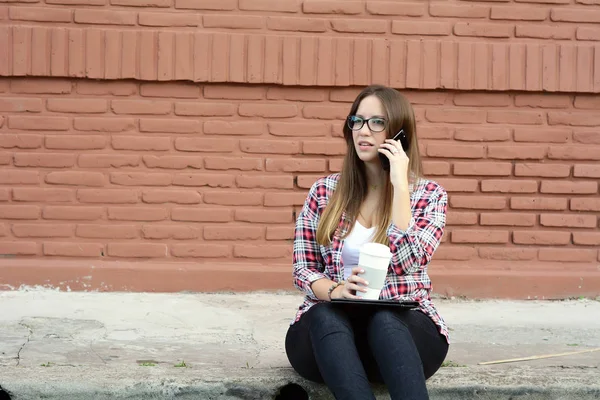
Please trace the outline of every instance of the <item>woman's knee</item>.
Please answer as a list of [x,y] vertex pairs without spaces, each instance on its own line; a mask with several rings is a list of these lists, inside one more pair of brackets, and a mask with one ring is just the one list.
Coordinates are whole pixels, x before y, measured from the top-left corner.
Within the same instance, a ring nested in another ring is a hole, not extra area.
[[351,332],[352,330],[350,322],[348,318],[342,310],[329,303],[320,303],[315,305],[309,310],[310,318],[310,331],[314,333],[318,332],[324,335],[336,332]]
[[372,333],[386,331],[390,329],[397,330],[401,330],[405,331],[409,334],[406,324],[401,320],[397,314],[390,310],[384,309],[375,312],[372,316],[369,322],[369,332]]

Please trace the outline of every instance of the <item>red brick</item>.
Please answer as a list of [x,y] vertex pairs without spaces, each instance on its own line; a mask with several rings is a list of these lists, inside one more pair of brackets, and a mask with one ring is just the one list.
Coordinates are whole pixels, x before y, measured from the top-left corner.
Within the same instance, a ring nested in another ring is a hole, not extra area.
[[9,11],[10,19],[20,21],[49,22],[54,22],[59,23],[64,22],[68,23],[72,21],[72,10],[51,8],[23,7],[10,7]]
[[85,186],[103,186],[107,183],[104,174],[97,172],[71,171],[54,171],[48,173],[45,177],[45,182],[48,184],[70,185]]
[[559,125],[582,126],[600,126],[600,116],[598,113],[586,112],[569,112],[550,111],[548,114],[548,121],[549,125]]
[[451,207],[456,208],[486,209],[495,210],[500,210],[505,208],[507,204],[506,198],[502,197],[480,196],[464,196],[454,195],[450,197],[450,203]]
[[253,139],[240,140],[240,148],[243,152],[248,153],[273,154],[283,154],[287,155],[298,154],[300,153],[300,142],[298,141],[269,140]]
[[237,158],[217,157],[207,157],[204,161],[204,168],[211,170],[233,170],[250,171],[254,170],[259,171],[263,170],[263,158],[243,158],[235,157]]
[[570,209],[574,211],[600,211],[600,199],[594,198],[574,198],[570,200]]
[[403,21],[392,21],[392,26],[391,30],[393,34],[406,35],[440,36],[446,36],[451,34],[452,28],[449,22],[437,22],[428,21],[414,22],[405,20]]
[[576,36],[577,40],[592,40],[596,41],[600,40],[600,30],[596,28],[586,27],[578,27],[576,32]]
[[184,169],[188,168],[201,169],[203,164],[203,160],[199,157],[175,156],[159,156],[147,155],[143,157],[143,161],[147,168],[152,168],[175,169]]
[[235,9],[237,4],[237,0],[175,0],[175,8],[180,9],[188,9],[211,10],[226,11],[230,11]]
[[157,133],[157,132],[180,133],[193,133],[201,131],[201,125],[200,121],[194,120],[161,119],[140,119],[140,132],[146,132]]
[[219,121],[211,120],[204,123],[204,133],[207,134],[232,135],[257,136],[261,135],[266,132],[266,125],[264,122],[256,121]]
[[111,110],[116,114],[126,114],[149,115],[165,115],[170,113],[172,107],[171,103],[166,101],[138,100],[111,100]]
[[[137,93],[137,85],[133,82],[127,82],[117,81],[113,82],[107,81],[81,81],[77,83],[77,93],[87,95],[99,95],[122,96],[128,96]],[[126,103],[120,103],[123,104],[133,104],[130,102]],[[111,102],[114,106],[115,101]],[[116,104],[119,104],[118,100]],[[133,102],[134,105],[137,102]]]
[[168,210],[164,208],[154,207],[144,207],[136,206],[134,207],[109,207],[108,212],[108,219],[111,220],[140,221],[159,221],[167,219],[168,215]]
[[266,239],[269,240],[293,240],[294,236],[294,226],[289,227],[281,226],[267,226]]
[[230,257],[232,253],[230,245],[218,244],[214,244],[175,244],[171,246],[171,254],[176,257],[206,258],[219,258]]
[[75,154],[46,153],[14,153],[14,165],[20,167],[37,167],[60,168],[73,167],[75,164]]
[[236,183],[238,188],[257,189],[293,189],[294,186],[293,177],[288,175],[284,176],[278,176],[274,175],[266,176],[259,176],[255,175],[251,176],[246,176],[242,175],[236,177]]
[[292,250],[292,245],[276,245],[270,244],[266,245],[246,244],[234,244],[234,257],[239,258],[259,258],[263,259],[268,258],[286,258],[291,256]]
[[332,19],[331,24],[332,30],[336,32],[347,33],[384,33],[388,31],[389,22],[382,20],[367,20],[353,19],[349,20],[343,19]]
[[340,172],[342,168],[343,164],[343,159],[330,159],[329,162],[329,168],[330,172]]
[[104,246],[99,243],[86,243],[78,242],[72,243],[51,242],[47,243],[43,243],[43,254],[47,256],[85,257],[98,257],[103,255]]
[[595,144],[600,145],[600,131],[576,131],[573,135],[573,139],[575,142],[589,144]]
[[509,261],[526,261],[535,259],[537,255],[538,251],[537,249],[517,248],[513,248],[501,247],[502,248],[494,247],[487,248],[485,247],[479,247],[479,257],[483,259],[487,259]]
[[565,39],[570,39],[574,37],[575,27],[569,26],[542,25],[534,24],[528,24],[526,25],[517,25],[515,33],[515,37],[522,37],[542,39],[552,39],[556,40]]
[[546,128],[542,129],[538,128],[533,129],[529,128],[516,128],[514,132],[514,140],[517,142],[533,142],[564,143],[568,142],[571,136],[571,131],[567,129],[560,129]]
[[563,146],[550,146],[548,154],[548,158],[552,159],[567,160],[573,161],[574,160],[600,160],[600,146],[582,146],[584,145],[576,146],[565,145]]
[[150,151],[166,151],[170,149],[171,145],[171,139],[168,137],[154,137],[132,136],[112,136],[112,147],[116,150]]
[[133,167],[139,166],[140,160],[140,156],[133,155],[93,154],[80,154],[78,161],[78,165],[83,168],[110,168]]
[[102,99],[72,99],[63,98],[59,99],[47,99],[47,109],[54,112],[73,113],[105,113],[107,110],[107,101]]
[[25,205],[2,205],[0,208],[0,218],[4,219],[27,220],[31,219],[32,220],[38,219],[40,216],[40,211],[39,207],[35,206]]
[[216,192],[204,192],[204,203],[209,204],[225,205],[229,206],[244,205],[261,205],[263,201],[263,194],[261,193],[243,192],[220,191]]
[[245,240],[252,240],[263,239],[265,230],[264,227],[241,225],[229,225],[225,226],[205,226],[204,231],[204,240],[240,241]]
[[114,204],[127,203],[134,204],[138,202],[139,200],[137,191],[116,189],[79,189],[77,192],[77,200],[82,203],[105,203]]
[[471,36],[497,38],[511,38],[514,27],[512,25],[491,23],[458,22],[454,25],[453,32],[456,36]]
[[478,187],[478,181],[474,179],[459,179],[451,178],[453,179],[445,178],[437,178],[438,182],[449,192],[475,192]]
[[447,127],[443,127],[434,125],[432,126],[424,126],[419,129],[417,135],[420,140],[425,139],[441,140],[445,140],[452,139],[454,134],[454,129]]
[[540,193],[565,194],[595,194],[598,189],[598,182],[581,182],[559,181],[542,181],[541,186]]
[[293,222],[292,210],[271,210],[249,209],[245,209],[237,208],[235,211],[235,221],[258,223],[289,223]]
[[318,159],[308,159],[304,158],[300,159],[266,159],[266,171],[273,172],[324,172],[326,169],[326,160]]
[[348,107],[344,106],[338,106],[306,105],[303,109],[303,114],[304,118],[312,119],[333,120],[342,120],[346,118],[349,111]]
[[138,237],[137,227],[133,225],[120,225],[112,224],[108,225],[92,224],[78,224],[76,230],[76,236],[86,238],[111,239],[130,239]]
[[42,130],[65,131],[69,129],[70,124],[70,120],[65,117],[29,116],[25,117],[19,116],[9,116],[7,125],[10,129],[29,130]]
[[280,104],[271,104],[249,103],[240,104],[238,111],[239,115],[249,117],[278,118],[287,118],[296,116],[298,112],[296,105]]
[[573,175],[574,177],[593,178],[600,178],[600,165],[584,165],[578,164],[574,166]]
[[483,158],[485,155],[485,147],[481,145],[453,144],[436,144],[432,143],[427,145],[427,155],[430,157],[459,158],[467,158],[472,159]]
[[12,232],[15,237],[54,237],[58,238],[65,237],[71,237],[74,233],[74,225],[58,224],[14,224],[12,227]]
[[476,250],[474,247],[464,246],[454,246],[448,247],[442,246],[434,253],[433,258],[436,260],[444,260],[463,261],[467,261],[472,259],[476,257]]
[[453,175],[482,176],[509,176],[512,171],[512,164],[508,163],[488,162],[458,162],[453,164]]
[[0,243],[0,254],[5,255],[34,255],[38,253],[38,247],[37,243],[33,242],[27,242],[23,241],[15,242],[17,241],[11,242],[5,241]]
[[573,232],[573,243],[578,245],[600,246],[600,233],[596,232]]
[[515,97],[515,105],[518,107],[547,108],[568,108],[572,102],[571,98],[567,95],[554,95],[550,96],[543,94],[517,94]]
[[304,204],[306,197],[306,193],[277,193],[273,192],[271,193],[265,193],[264,205],[267,207],[275,207],[296,206],[300,206]]
[[563,262],[591,262],[595,261],[596,257],[596,250],[570,249],[561,249],[543,248],[539,250],[539,255],[538,257],[540,261]]
[[145,203],[165,203],[188,204],[198,204],[201,200],[201,195],[197,191],[185,190],[151,190],[142,192],[142,201]]
[[547,152],[547,148],[543,146],[523,146],[495,145],[488,147],[488,157],[493,159],[526,160],[537,160],[545,158]]
[[232,104],[224,103],[207,103],[185,102],[175,103],[175,114],[182,116],[208,116],[212,117],[223,116],[230,116],[234,114],[235,110],[234,106]]
[[0,112],[42,112],[42,103],[41,99],[27,98],[12,98],[4,97],[0,99]]
[[138,17],[138,22],[140,26],[159,27],[199,27],[201,19],[199,15],[190,14],[168,13],[157,13],[153,12],[151,13],[140,13]]
[[504,111],[499,110],[495,111],[489,111],[487,121],[490,123],[513,124],[542,124],[544,120],[544,112],[526,111]]
[[395,15],[416,17],[423,16],[426,11],[426,5],[415,2],[404,2],[400,3],[389,1],[368,1],[366,7],[367,11],[371,14],[378,15]]
[[482,213],[480,217],[480,224],[486,226],[484,225],[499,226],[534,226],[536,221],[536,214],[510,213]]
[[454,230],[451,235],[451,239],[452,243],[504,243],[508,242],[509,238],[509,231],[498,231],[476,230]]
[[211,99],[221,99],[244,100],[259,100],[265,98],[265,89],[262,87],[239,86],[229,85],[219,85],[215,84],[205,86],[203,90],[204,98]]
[[239,10],[256,11],[285,12],[294,13],[300,11],[300,5],[298,0],[291,0],[282,2],[278,0],[239,0]]
[[[125,6],[136,7],[171,7],[172,1],[170,0],[110,0],[111,5]],[[105,0],[101,0],[103,4]]]
[[108,255],[113,257],[134,258],[155,258],[166,257],[168,253],[167,244],[151,243],[110,243],[108,246]]
[[204,28],[215,28],[238,29],[260,29],[264,27],[264,18],[260,16],[252,16],[248,15],[242,16],[214,15],[203,15],[203,24]]
[[[165,97],[169,99],[176,98],[198,98],[200,95],[199,85],[193,84],[170,82],[171,83],[143,83],[140,87],[140,94],[145,97]],[[159,15],[166,15],[164,14],[156,14]]]
[[232,220],[232,210],[228,208],[173,208],[171,215],[171,219],[175,221],[207,222],[228,222]]
[[302,11],[307,14],[350,14],[352,15],[361,13],[364,8],[364,3],[358,1],[324,0],[308,0],[303,3]]
[[9,169],[0,170],[0,184],[10,185],[37,184],[39,183],[39,171],[29,171]]
[[553,231],[515,231],[513,234],[513,243],[527,245],[566,245],[570,243],[571,239],[571,235],[569,232]]
[[302,150],[303,154],[316,155],[336,156],[341,155],[345,155],[347,150],[347,146],[345,142],[339,140],[337,141],[304,141],[302,146]]
[[506,141],[510,139],[511,131],[509,128],[483,127],[477,128],[464,127],[466,128],[457,128],[454,135],[454,139],[461,141],[479,141],[483,142],[492,141]]
[[319,18],[305,18],[283,17],[267,17],[267,28],[271,30],[278,31],[310,32],[327,32],[327,20]]
[[486,6],[476,5],[466,5],[435,3],[431,3],[429,9],[430,15],[436,17],[445,17],[468,18],[485,18],[489,16],[490,8]]
[[305,123],[301,122],[299,123],[277,122],[269,122],[268,124],[269,134],[276,136],[284,136],[313,137],[320,137],[327,136],[331,128],[329,124],[325,123]]
[[47,149],[58,150],[94,150],[105,149],[107,142],[107,138],[99,135],[67,135],[63,136],[45,136],[45,146]]
[[434,161],[423,161],[423,173],[426,175],[450,175],[450,165],[448,162]]
[[297,177],[297,181],[296,183],[299,188],[304,189],[310,189],[313,184],[314,184],[316,180],[322,178],[322,175],[300,175]]
[[12,80],[10,84],[11,93],[34,94],[66,94],[71,93],[72,87],[72,82],[68,80],[57,79],[53,78],[37,78],[31,79],[20,79]]
[[184,225],[178,224],[180,225],[146,225],[142,227],[142,234],[145,239],[173,239],[177,240],[194,239],[200,238],[202,234],[202,228],[196,226]]
[[312,88],[283,88],[273,87],[268,89],[267,94],[267,99],[274,100],[287,100],[305,102],[320,102],[326,100],[326,95],[324,89]]
[[481,191],[484,192],[516,193],[537,193],[538,185],[537,181],[525,180],[483,180],[481,183]]
[[86,117],[82,118],[74,118],[74,129],[81,131],[111,132],[117,132],[132,131],[136,130],[136,123],[134,119],[122,118],[101,118]]
[[13,134],[3,133],[0,137],[0,148],[8,148],[31,149],[38,148],[42,146],[43,140],[43,136],[39,135],[23,134]]
[[46,206],[43,211],[42,216],[44,219],[57,220],[97,220],[102,218],[104,214],[104,210],[102,207],[64,206]]
[[592,215],[566,214],[540,214],[540,225],[547,227],[563,227],[586,228],[596,228],[596,217]]
[[115,185],[134,186],[169,186],[172,182],[172,178],[171,174],[165,173],[156,173],[134,172],[112,172],[110,175],[110,182]]
[[477,93],[459,93],[455,94],[452,102],[457,106],[492,107],[503,107],[511,105],[511,98],[506,94],[499,94]]
[[425,113],[426,119],[430,122],[435,122],[456,123],[460,124],[467,123],[485,123],[485,111],[477,110],[449,109],[427,109]]
[[75,197],[74,195],[75,191],[70,189],[62,189],[32,188],[26,188],[16,187],[12,189],[12,201],[35,202],[51,203],[58,202],[69,202],[73,201]]
[[175,149],[180,151],[199,152],[232,152],[236,146],[236,142],[230,139],[216,138],[175,138]]
[[478,217],[477,213],[471,212],[466,212],[450,211],[447,216],[447,225],[451,226],[456,225],[476,225],[478,222]]
[[548,16],[548,10],[544,8],[528,7],[502,6],[504,7],[492,7],[490,17],[493,20],[510,20],[533,21],[544,21]]
[[74,15],[74,20],[76,23],[87,24],[119,25],[135,25],[136,21],[136,13],[125,11],[99,10],[77,9]]
[[566,8],[553,8],[550,15],[550,19],[555,22],[573,22],[596,23],[600,23],[600,11],[598,10],[570,9]]
[[202,186],[226,188],[235,187],[235,175],[207,173],[189,173],[187,174],[177,174],[173,179],[173,185],[180,186]]
[[550,164],[544,164],[525,163],[521,164],[515,164],[515,176],[522,176],[549,177],[553,177],[562,178],[570,176],[570,165]]
[[542,198],[538,197],[534,198],[514,197],[510,199],[510,208],[518,210],[565,210],[567,207],[567,199],[559,198]]

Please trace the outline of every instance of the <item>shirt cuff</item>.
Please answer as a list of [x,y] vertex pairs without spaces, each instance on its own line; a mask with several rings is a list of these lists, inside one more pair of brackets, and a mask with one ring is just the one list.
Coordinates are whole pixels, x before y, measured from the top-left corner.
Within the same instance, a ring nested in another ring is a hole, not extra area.
[[415,219],[411,216],[408,227],[404,230],[400,229],[393,221],[388,228],[387,234],[391,241],[394,243],[401,239],[406,235],[412,231],[415,225]]

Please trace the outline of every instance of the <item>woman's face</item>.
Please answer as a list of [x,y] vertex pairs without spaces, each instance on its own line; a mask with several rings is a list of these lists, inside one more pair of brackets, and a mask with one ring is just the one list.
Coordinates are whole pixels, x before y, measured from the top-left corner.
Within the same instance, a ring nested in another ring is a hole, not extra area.
[[364,162],[375,162],[379,163],[378,154],[378,150],[387,137],[387,120],[384,108],[380,100],[376,96],[372,95],[363,99],[360,103],[355,114],[355,118],[353,122],[355,128],[359,127],[363,124],[361,128],[356,130],[352,130],[354,146],[359,158]]

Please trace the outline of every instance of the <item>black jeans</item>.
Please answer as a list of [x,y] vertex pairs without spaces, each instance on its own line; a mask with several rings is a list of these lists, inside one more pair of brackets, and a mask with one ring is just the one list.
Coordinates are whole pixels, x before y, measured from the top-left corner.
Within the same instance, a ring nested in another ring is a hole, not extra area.
[[324,302],[313,306],[288,330],[285,342],[287,356],[293,368],[304,378],[316,382],[324,382],[337,399],[375,399],[369,382],[385,383],[392,399],[417,400],[429,399],[425,382],[439,369],[447,354],[449,346],[431,319],[421,311],[415,310],[396,311],[392,308],[382,308],[371,311],[366,307],[357,308],[350,311],[342,306]]

